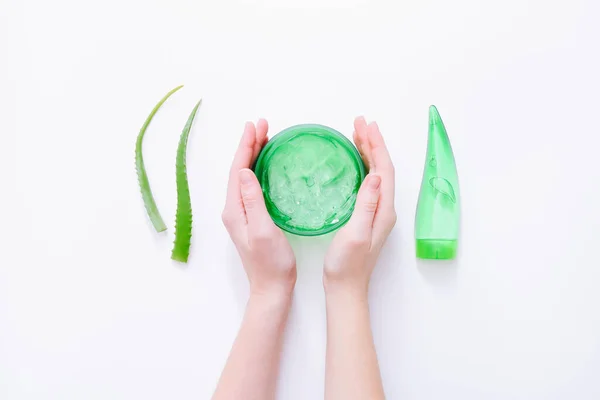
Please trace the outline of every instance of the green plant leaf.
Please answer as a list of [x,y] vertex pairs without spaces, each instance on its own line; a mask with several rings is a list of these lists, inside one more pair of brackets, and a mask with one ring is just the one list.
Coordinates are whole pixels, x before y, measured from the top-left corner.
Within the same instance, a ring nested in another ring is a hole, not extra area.
[[181,134],[176,156],[176,175],[177,197],[177,208],[175,222],[175,238],[171,258],[176,261],[187,263],[190,249],[192,232],[192,211],[191,202],[186,165],[186,157],[188,137],[197,111],[201,103],[201,99],[196,105],[192,111]]
[[158,210],[157,206],[153,197],[148,178],[145,169],[142,151],[142,145],[146,130],[158,110],[171,95],[183,87],[183,84],[173,89],[164,96],[155,106],[145,121],[137,137],[135,151],[136,169],[140,188],[145,208],[152,223],[157,232],[161,232],[167,229],[165,224]]

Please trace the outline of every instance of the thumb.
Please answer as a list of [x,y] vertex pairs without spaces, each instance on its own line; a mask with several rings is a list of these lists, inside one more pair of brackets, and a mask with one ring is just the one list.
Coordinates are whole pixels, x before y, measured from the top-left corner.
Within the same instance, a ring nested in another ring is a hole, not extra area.
[[249,225],[260,223],[265,220],[270,220],[265,204],[261,187],[254,173],[246,168],[241,170],[240,170],[238,174],[240,185],[241,196],[247,219]]
[[377,209],[380,195],[380,191],[381,177],[376,174],[370,173],[363,182],[359,190],[354,210],[348,225],[362,236],[366,235],[370,236],[372,230],[375,213]]

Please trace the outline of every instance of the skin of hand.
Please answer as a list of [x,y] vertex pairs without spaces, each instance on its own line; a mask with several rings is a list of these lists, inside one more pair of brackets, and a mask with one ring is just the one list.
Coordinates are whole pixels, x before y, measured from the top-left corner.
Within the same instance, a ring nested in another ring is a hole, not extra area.
[[268,126],[267,121],[260,119],[255,129],[254,123],[247,123],[240,144],[233,161],[230,172],[226,204],[222,216],[223,222],[237,249],[248,277],[252,294],[268,295],[272,294],[289,295],[293,290],[296,280],[296,262],[294,253],[284,234],[273,222],[266,208],[261,187],[254,173],[250,169],[267,140]]
[[212,399],[218,400],[241,399],[255,400],[273,399],[275,395],[281,349],[284,330],[288,315],[296,279],[296,261],[292,249],[282,231],[274,225],[265,206],[262,190],[254,173],[249,169],[267,141],[268,123],[261,119],[257,124],[247,123],[230,171],[226,205],[221,217],[239,253],[250,284],[250,295],[242,324]]
[[368,301],[368,291],[370,279],[381,249],[394,226],[397,218],[394,205],[395,189],[395,173],[393,164],[382,136],[376,123],[367,124],[362,116],[355,120],[354,141],[369,171],[359,191],[354,211],[350,220],[335,236],[325,258],[323,281],[326,295],[327,321],[327,349],[325,399],[384,399],[384,394],[370,324]]

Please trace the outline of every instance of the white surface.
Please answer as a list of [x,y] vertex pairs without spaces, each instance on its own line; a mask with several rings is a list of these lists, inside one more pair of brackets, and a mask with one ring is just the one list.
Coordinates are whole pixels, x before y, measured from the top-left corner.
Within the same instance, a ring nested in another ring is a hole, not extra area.
[[[319,122],[351,134],[353,116],[364,114],[380,123],[397,168],[397,207],[399,221],[374,274],[371,294],[372,324],[388,399],[600,399],[600,290],[600,195],[599,140],[600,3],[594,0],[422,1],[198,1],[55,1],[0,0],[0,160],[2,229],[0,233],[0,399],[209,399],[240,323],[248,288],[239,261],[220,220],[229,165],[245,120],[268,117],[273,133],[295,123]],[[412,238],[414,211],[425,154],[428,104],[437,105],[449,131],[459,167],[463,204],[461,254],[456,263],[416,263]],[[329,239],[292,240],[298,261],[299,279],[287,334],[279,388],[281,399],[322,399],[324,379],[325,318],[320,261]],[[170,262],[175,204],[174,159],[178,136],[197,98],[205,98],[190,139],[188,161],[195,221],[191,262],[186,268]],[[145,154],[151,185],[170,231],[158,236],[150,227],[138,192],[133,159],[135,137],[145,117],[164,92],[181,83],[187,85],[160,110],[146,135]]]

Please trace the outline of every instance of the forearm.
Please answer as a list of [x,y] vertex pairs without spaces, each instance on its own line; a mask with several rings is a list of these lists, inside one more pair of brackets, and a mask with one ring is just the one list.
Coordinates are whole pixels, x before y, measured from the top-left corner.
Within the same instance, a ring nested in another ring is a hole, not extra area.
[[248,302],[241,328],[235,341],[212,400],[236,400],[240,399],[257,400],[273,399],[275,395],[277,376],[284,331],[291,302],[291,296],[281,296],[251,295]]
[[327,342],[325,396],[325,400],[384,399],[384,394],[371,330],[367,294],[341,290],[326,293],[327,321]]

